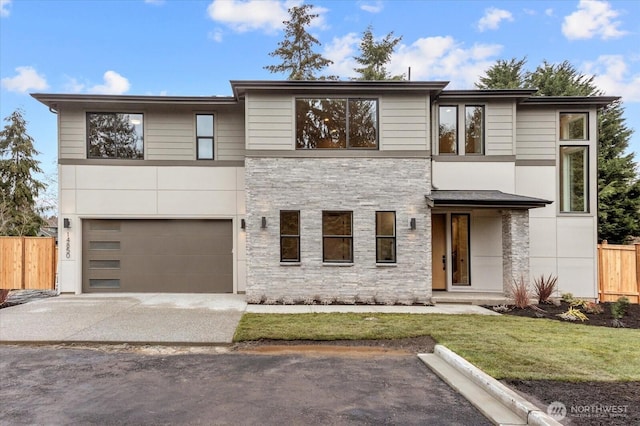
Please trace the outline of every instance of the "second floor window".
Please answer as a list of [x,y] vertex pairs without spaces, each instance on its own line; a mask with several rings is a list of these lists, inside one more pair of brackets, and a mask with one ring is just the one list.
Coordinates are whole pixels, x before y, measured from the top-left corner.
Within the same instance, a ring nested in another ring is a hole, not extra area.
[[[439,106],[438,141],[438,154],[458,154],[462,155],[477,154],[483,154],[484,138],[484,106],[480,105],[464,105],[459,108],[464,110],[464,116],[460,118],[458,112],[459,106],[454,105]],[[458,130],[459,127],[463,129],[463,135]],[[463,141],[458,139],[463,137]]]
[[296,149],[378,149],[378,103],[376,99],[336,98],[296,99]]
[[560,125],[560,140],[588,140],[588,113],[560,113],[559,117]]
[[143,114],[127,113],[87,113],[87,158],[137,159],[144,159],[143,140]]
[[196,114],[196,127],[197,159],[205,159],[214,160],[214,116],[211,114]]

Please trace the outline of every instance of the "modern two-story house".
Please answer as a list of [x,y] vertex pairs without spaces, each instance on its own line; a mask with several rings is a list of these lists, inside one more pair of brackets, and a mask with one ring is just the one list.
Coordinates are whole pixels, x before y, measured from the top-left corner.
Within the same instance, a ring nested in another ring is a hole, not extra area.
[[464,295],[469,301],[506,296],[513,281],[546,274],[557,275],[560,291],[587,298],[597,298],[597,110],[616,97],[533,97],[534,90],[446,90],[447,82],[367,81],[231,81],[232,97],[126,96],[50,94],[32,95],[58,116],[60,249],[59,290],[66,293],[103,292],[180,292],[245,293],[249,303],[340,303],[429,304],[452,295]]

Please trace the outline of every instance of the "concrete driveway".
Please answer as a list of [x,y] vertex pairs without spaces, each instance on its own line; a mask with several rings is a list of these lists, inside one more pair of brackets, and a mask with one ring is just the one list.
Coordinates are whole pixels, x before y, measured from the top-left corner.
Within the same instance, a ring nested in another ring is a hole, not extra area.
[[181,294],[177,295],[147,293],[119,295],[100,294],[65,295],[37,300],[0,310],[0,341],[4,343],[18,342],[47,343],[95,343],[99,343],[182,344],[227,344],[232,342],[233,335],[246,306],[243,295]]

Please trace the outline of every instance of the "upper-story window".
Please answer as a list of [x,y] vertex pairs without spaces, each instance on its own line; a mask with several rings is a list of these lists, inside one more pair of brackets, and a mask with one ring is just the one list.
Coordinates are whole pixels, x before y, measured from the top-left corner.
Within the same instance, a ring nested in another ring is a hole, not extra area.
[[93,158],[136,159],[144,159],[143,138],[143,114],[133,113],[87,113],[87,139],[88,143],[87,158]]
[[211,160],[214,159],[214,114],[196,114],[196,141],[197,159],[207,159]]
[[[480,105],[444,105],[439,107],[438,140],[438,154],[456,154],[461,155],[482,154],[484,149],[484,106]],[[459,109],[464,110],[464,114],[461,118],[458,113]],[[458,130],[459,127],[464,129],[462,136]],[[460,136],[464,137],[462,141],[458,140]]]
[[588,113],[560,113],[559,117],[560,125],[560,140],[566,141],[573,140],[588,140]]
[[306,98],[296,100],[296,149],[378,149],[378,103],[377,99],[345,98]]

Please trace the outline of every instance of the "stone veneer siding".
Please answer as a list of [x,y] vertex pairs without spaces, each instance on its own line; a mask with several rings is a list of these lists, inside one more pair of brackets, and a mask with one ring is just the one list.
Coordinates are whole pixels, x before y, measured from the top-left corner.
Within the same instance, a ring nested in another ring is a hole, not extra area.
[[[246,298],[249,303],[302,303],[431,304],[431,215],[424,196],[430,193],[430,161],[423,158],[282,158],[247,157],[245,163],[246,189],[247,277]],[[346,265],[322,263],[322,210],[353,211],[353,264]],[[397,264],[390,266],[376,266],[375,211],[396,211]],[[301,262],[295,265],[280,263],[279,210],[300,210],[301,248]],[[417,230],[409,230],[409,220],[416,217]],[[264,215],[267,221],[267,229],[261,229],[261,219]]]
[[510,296],[513,282],[522,278],[527,285],[529,284],[529,268],[530,264],[529,249],[529,210],[510,210],[502,212],[502,239],[503,261],[503,288],[505,296]]

